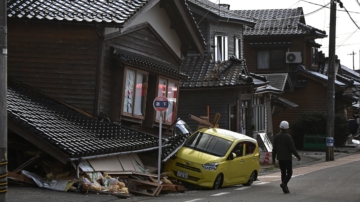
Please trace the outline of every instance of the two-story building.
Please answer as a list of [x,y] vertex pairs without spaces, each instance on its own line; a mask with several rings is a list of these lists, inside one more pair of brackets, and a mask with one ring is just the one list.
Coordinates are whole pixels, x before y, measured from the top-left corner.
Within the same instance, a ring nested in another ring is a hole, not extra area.
[[193,129],[197,128],[199,124],[188,117],[190,114],[207,119],[211,122],[216,113],[220,113],[219,127],[243,133],[248,135],[254,137],[259,133],[265,133],[272,130],[272,126],[270,101],[279,95],[282,91],[269,85],[265,77],[251,73],[247,66],[247,59],[244,48],[244,33],[246,29],[256,27],[256,21],[252,18],[239,15],[229,10],[230,5],[224,4],[216,4],[206,0],[189,0],[188,4],[207,44],[204,56],[194,53],[188,53],[181,68],[183,72],[189,75],[190,79],[181,81],[180,86],[181,95],[179,98],[179,116],[187,122]]
[[[241,16],[255,19],[257,23],[254,27],[246,27],[244,31],[244,53],[249,71],[262,75],[268,78],[270,85],[279,86],[283,92],[280,97],[295,103],[298,107],[291,109],[285,109],[277,106],[277,101],[273,103],[272,107],[274,132],[278,133],[279,123],[283,120],[287,120],[290,124],[300,117],[301,112],[316,111],[327,111],[327,63],[323,54],[317,50],[322,46],[314,41],[320,39],[327,37],[326,32],[306,24],[302,7],[293,9],[274,9],[252,10],[239,10],[233,11]],[[346,95],[348,90],[353,84],[347,80],[337,77],[335,83],[335,113],[343,114],[347,117],[347,110],[354,100]],[[335,68],[338,69],[339,63],[338,61]]]
[[[185,0],[97,1],[80,0],[76,1],[66,0],[53,1],[49,0],[18,0],[8,2],[7,14],[8,18],[8,63],[9,91],[8,101],[9,129],[9,142],[32,144],[64,163],[108,157],[131,151],[133,153],[157,149],[161,140],[157,139],[160,115],[153,107],[154,98],[161,95],[169,98],[171,106],[165,113],[163,127],[165,128],[176,120],[179,91],[179,81],[188,77],[180,71],[183,57],[190,51],[203,54],[205,46],[204,40],[190,12]],[[9,153],[22,151],[10,144]],[[184,137],[178,137],[180,142]]]

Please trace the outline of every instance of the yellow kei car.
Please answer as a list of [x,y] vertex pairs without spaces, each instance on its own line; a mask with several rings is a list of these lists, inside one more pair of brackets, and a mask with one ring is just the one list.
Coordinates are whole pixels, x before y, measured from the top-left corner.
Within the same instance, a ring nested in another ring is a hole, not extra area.
[[249,187],[257,178],[259,171],[259,150],[257,140],[242,134],[223,129],[215,128],[204,128],[198,130],[190,136],[176,154],[165,163],[164,172],[169,172],[170,176],[184,182],[207,188],[217,189],[221,187],[242,184]]

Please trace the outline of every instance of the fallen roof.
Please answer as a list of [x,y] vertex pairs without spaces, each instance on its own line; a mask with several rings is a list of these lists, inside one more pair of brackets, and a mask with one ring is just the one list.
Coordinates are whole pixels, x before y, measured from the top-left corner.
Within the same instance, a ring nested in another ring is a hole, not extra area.
[[[9,128],[33,144],[64,163],[70,160],[98,158],[128,153],[135,153],[158,149],[159,142],[159,138],[153,135],[137,131],[133,129],[92,118],[48,96],[27,88],[16,82],[8,81],[7,102],[8,121]],[[185,136],[173,136],[162,141],[163,148],[162,158],[166,158],[170,154],[176,149],[182,145],[186,138]]]

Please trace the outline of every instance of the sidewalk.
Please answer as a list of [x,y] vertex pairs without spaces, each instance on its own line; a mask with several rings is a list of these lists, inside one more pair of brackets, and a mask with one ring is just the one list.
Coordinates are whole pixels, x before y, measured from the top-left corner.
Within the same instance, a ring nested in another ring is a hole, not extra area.
[[[293,167],[299,167],[308,165],[322,161],[325,161],[326,157],[326,152],[322,151],[303,151],[299,150],[298,152],[301,157],[301,161],[297,161],[297,160],[294,156],[293,163]],[[347,145],[349,146],[342,147],[338,147],[334,149],[334,159],[340,158],[342,157],[352,155],[350,154],[360,153],[360,145]],[[275,167],[272,163],[272,157],[270,152],[270,154],[269,163],[264,162],[266,155],[267,152],[260,152],[260,175],[269,172],[274,171],[278,171],[279,168]]]

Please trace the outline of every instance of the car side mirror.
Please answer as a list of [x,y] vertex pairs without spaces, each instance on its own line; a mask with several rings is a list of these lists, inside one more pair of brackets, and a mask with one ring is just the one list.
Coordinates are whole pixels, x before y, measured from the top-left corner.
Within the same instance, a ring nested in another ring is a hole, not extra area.
[[236,158],[236,154],[235,153],[231,153],[228,158],[228,160],[234,160],[232,159]]

